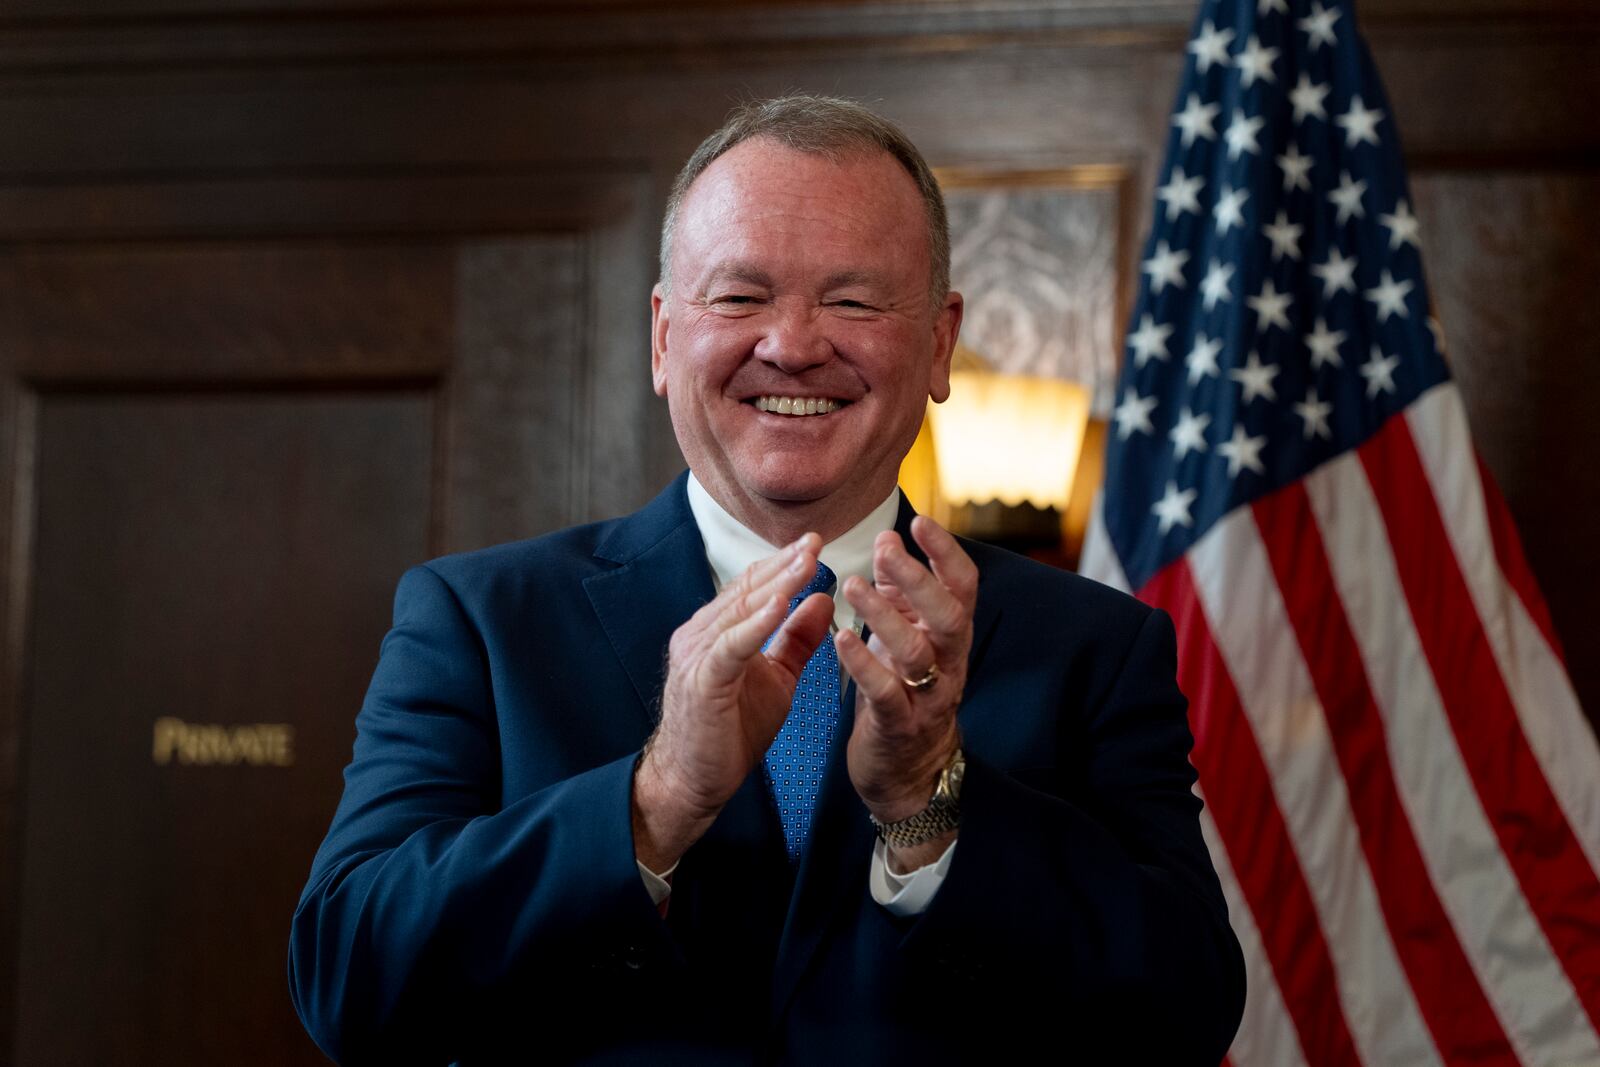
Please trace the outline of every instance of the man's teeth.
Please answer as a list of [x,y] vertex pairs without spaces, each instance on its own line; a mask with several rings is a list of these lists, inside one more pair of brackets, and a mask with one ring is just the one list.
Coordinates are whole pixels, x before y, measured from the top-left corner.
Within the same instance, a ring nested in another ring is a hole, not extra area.
[[803,415],[826,414],[837,410],[843,406],[842,402],[826,398],[807,398],[764,395],[756,398],[755,405],[760,411],[789,415]]

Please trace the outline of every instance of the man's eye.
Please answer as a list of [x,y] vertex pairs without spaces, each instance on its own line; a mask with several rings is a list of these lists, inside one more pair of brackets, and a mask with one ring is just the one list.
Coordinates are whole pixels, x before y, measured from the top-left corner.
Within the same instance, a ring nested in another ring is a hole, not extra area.
[[710,303],[726,305],[744,305],[757,303],[758,298],[750,295],[740,294],[723,294],[712,298]]
[[857,311],[869,311],[874,310],[873,306],[862,301],[850,299],[832,301],[832,306],[846,310]]

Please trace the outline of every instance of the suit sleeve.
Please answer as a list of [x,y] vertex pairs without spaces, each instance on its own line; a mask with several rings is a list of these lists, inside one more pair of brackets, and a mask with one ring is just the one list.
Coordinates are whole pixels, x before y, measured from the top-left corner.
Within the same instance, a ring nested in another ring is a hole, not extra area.
[[609,984],[638,969],[642,958],[673,951],[634,864],[630,819],[632,756],[576,775],[502,808],[495,712],[484,645],[447,584],[426,565],[405,574],[396,595],[394,621],[357,722],[357,736],[343,796],[292,921],[289,967],[291,990],[299,1014],[319,1047],[339,1062],[441,1062],[463,1055],[462,1034],[490,1040],[489,1022],[505,1016],[498,1001],[514,989],[530,1001],[514,1014],[529,1023],[540,1008],[558,1012],[563,997],[621,995]]
[[1148,613],[1109,689],[1091,707],[1084,752],[1084,789],[1058,792],[1032,788],[970,754],[963,791],[961,835],[947,878],[904,946],[918,946],[970,984],[983,985],[1012,1010],[1068,1010],[1073,1017],[1094,1020],[1094,1033],[1063,1036],[1065,1045],[1085,1054],[1114,1054],[1123,1062],[1215,1064],[1224,1056],[1238,1024],[1245,999],[1243,961],[1199,826],[1184,699],[1175,682],[1175,635],[1165,613]]

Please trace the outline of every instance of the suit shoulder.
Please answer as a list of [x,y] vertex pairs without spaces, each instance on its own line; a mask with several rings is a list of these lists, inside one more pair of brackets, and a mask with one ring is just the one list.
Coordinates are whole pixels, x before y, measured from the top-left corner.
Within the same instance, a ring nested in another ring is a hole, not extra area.
[[606,566],[596,556],[595,550],[619,520],[614,519],[566,528],[536,537],[438,557],[420,565],[420,569],[431,572],[464,601],[478,601],[487,596],[539,587],[548,591],[551,586],[580,583],[584,578]]
[[628,515],[573,526],[532,538],[437,558],[421,565],[455,589],[479,586],[496,586],[509,580],[554,579],[575,585],[590,575],[623,564],[647,552],[692,520],[687,502],[685,471],[641,510]]
[[1028,558],[998,547],[962,539],[962,545],[977,565],[980,573],[980,596],[994,596],[1005,606],[1035,606],[1041,611],[1093,619],[1097,626],[1130,636],[1141,628],[1156,609],[1126,593],[1073,572]]

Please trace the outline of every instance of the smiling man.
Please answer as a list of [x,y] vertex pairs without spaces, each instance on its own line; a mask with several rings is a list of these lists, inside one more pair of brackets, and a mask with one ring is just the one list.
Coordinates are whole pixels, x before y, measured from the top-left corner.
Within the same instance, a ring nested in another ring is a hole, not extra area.
[[1161,614],[1075,576],[955,538],[909,509],[894,484],[929,399],[945,400],[962,302],[948,287],[948,238],[940,192],[921,156],[897,129],[855,103],[791,96],[742,108],[690,158],[673,189],[663,230],[661,279],[652,296],[652,371],[690,470],[637,515],[424,565],[406,574],[364,708],[343,798],[294,918],[290,966],[295,1004],[324,1051],[349,1062],[962,1063],[1026,1053],[1084,1062],[1216,1063],[1242,1010],[1242,965],[1200,831],[1170,624]]

